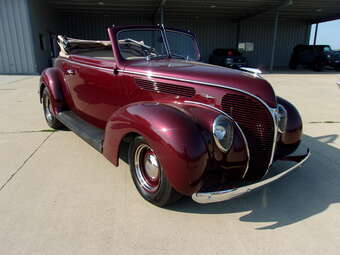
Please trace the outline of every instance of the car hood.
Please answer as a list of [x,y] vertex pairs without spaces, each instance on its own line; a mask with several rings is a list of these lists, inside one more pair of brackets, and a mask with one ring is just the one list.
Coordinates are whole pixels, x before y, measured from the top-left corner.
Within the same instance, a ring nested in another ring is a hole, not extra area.
[[133,61],[129,62],[125,67],[125,71],[128,71],[140,73],[145,73],[151,76],[160,76],[171,77],[171,79],[180,79],[201,82],[212,84],[216,84],[237,89],[242,90],[257,96],[267,103],[271,107],[276,107],[276,98],[272,87],[267,81],[252,74],[241,71],[203,63],[174,59],[165,59],[167,60]]

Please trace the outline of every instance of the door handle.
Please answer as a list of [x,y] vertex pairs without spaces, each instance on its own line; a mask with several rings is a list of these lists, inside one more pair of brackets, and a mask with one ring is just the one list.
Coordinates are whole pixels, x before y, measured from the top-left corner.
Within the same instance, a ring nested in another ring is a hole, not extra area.
[[74,75],[75,73],[75,71],[71,69],[67,69],[69,70],[66,70],[66,75]]

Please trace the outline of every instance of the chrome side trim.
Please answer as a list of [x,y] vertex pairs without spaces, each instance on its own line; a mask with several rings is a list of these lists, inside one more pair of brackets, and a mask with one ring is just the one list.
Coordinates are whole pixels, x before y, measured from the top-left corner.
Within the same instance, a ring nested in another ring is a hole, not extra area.
[[194,80],[184,79],[180,78],[176,78],[168,76],[161,75],[157,75],[150,73],[145,73],[132,71],[124,70],[118,70],[118,72],[127,73],[136,75],[140,75],[150,77],[164,79],[172,80],[177,81],[193,83],[197,84],[210,86],[213,87],[219,87],[221,88],[233,90],[241,93],[246,94],[258,100],[270,111],[271,107],[270,107],[260,98],[246,91],[232,87],[220,84],[205,82]]
[[226,190],[210,192],[194,193],[192,196],[192,198],[195,202],[204,204],[207,203],[211,203],[225,201],[245,194],[264,186],[277,180],[286,175],[293,170],[300,166],[309,158],[310,154],[309,149],[307,153],[303,159],[293,166],[282,172],[276,175],[266,179],[262,179],[261,181],[248,185]]
[[198,102],[192,101],[183,101],[186,103],[195,104],[207,107],[212,109],[227,117],[233,121],[240,132],[245,144],[246,148],[247,156],[248,158],[245,171],[242,177],[243,179],[248,171],[250,159],[250,153],[248,143],[246,138],[241,128],[236,121],[233,120],[233,118],[221,110],[217,108],[210,105]]
[[100,70],[105,71],[109,71],[113,73],[113,66],[111,70],[111,68],[107,68],[99,67],[91,65],[86,64],[71,60],[63,58],[63,61],[70,62],[70,63],[79,65],[91,68]]

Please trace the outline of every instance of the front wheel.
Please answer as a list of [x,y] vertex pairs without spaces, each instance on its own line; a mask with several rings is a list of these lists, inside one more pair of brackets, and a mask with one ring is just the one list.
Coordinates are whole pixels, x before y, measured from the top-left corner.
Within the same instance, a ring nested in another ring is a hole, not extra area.
[[47,88],[45,87],[42,94],[42,102],[44,115],[47,123],[51,128],[56,129],[61,129],[65,126],[57,119],[56,119],[52,106],[50,96]]
[[167,178],[156,154],[149,144],[146,141],[143,137],[139,136],[134,139],[130,145],[129,150],[129,161],[131,174],[135,185],[138,191],[142,196],[146,200],[160,207],[168,205],[178,200],[181,196],[177,191],[172,188]]

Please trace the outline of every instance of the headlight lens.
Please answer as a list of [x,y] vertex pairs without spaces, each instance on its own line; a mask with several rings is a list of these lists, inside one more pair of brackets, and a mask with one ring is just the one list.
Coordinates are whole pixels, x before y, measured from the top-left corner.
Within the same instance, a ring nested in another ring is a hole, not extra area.
[[213,133],[214,139],[218,147],[221,151],[226,152],[229,150],[232,145],[234,132],[233,125],[230,119],[223,115],[220,115],[215,118],[213,125]]
[[283,133],[284,132],[286,131],[287,121],[287,112],[285,108],[280,104],[278,104],[277,109],[277,124],[279,131]]

